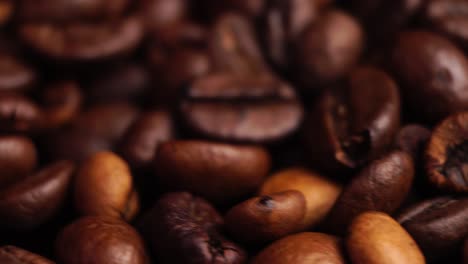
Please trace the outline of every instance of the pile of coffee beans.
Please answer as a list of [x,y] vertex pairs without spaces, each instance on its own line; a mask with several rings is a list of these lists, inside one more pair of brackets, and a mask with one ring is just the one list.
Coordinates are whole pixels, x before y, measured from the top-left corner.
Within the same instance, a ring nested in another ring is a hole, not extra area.
[[348,264],[468,264],[468,0],[0,0],[0,264]]

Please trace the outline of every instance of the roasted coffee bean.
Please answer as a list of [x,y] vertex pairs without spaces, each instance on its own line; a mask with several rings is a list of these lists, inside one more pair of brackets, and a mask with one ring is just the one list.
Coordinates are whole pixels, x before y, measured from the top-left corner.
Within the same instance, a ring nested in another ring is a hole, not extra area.
[[68,191],[74,169],[74,164],[68,161],[60,161],[51,164],[26,178],[0,189],[0,229],[7,229],[29,230],[39,226],[48,221],[56,214],[63,204]]
[[12,183],[20,181],[33,172],[38,163],[38,156],[36,148],[33,142],[29,138],[20,136],[0,136],[0,169],[1,173],[0,178],[0,190]]
[[209,40],[210,52],[212,57],[214,70],[218,72],[227,72],[242,75],[251,75],[256,76],[269,70],[260,50],[255,36],[253,27],[248,20],[241,16],[233,14],[224,14],[216,21]]
[[2,246],[0,249],[0,263],[9,264],[55,264],[52,261],[28,251],[12,246]]
[[327,215],[329,213],[341,192],[342,188],[339,184],[316,173],[302,168],[291,168],[279,172],[273,175],[266,180],[261,187],[259,193],[262,197],[289,190],[296,190],[302,193],[306,201],[306,213],[301,226],[300,230],[307,230],[321,223]]
[[181,21],[185,19],[188,15],[188,0],[140,0],[140,9],[146,25],[147,29],[151,31],[160,30],[171,25]]
[[123,138],[119,148],[122,157],[129,163],[131,167],[138,170],[143,169],[148,169],[154,160],[160,144],[166,141],[172,140],[175,136],[174,126],[171,114],[167,111],[150,111],[142,114],[130,127]]
[[42,124],[42,112],[37,105],[28,98],[24,96],[20,95],[12,94],[7,95],[0,95],[0,132],[7,133],[28,133],[37,132]]
[[317,1],[305,0],[276,0],[272,1],[266,1],[266,6],[262,16],[261,30],[263,38],[263,45],[266,49],[270,60],[279,68],[284,69],[290,65],[291,50],[293,49],[292,45],[307,26],[318,19],[318,12]]
[[382,154],[392,142],[400,124],[400,99],[398,89],[394,81],[385,73],[377,68],[369,67],[360,67],[352,72],[345,84],[325,92],[316,104],[305,124],[304,138],[310,153],[310,158],[314,166],[330,174],[345,173],[357,168],[368,161],[373,159]]
[[[37,78],[35,71],[16,57],[10,54],[4,52],[0,52],[0,93],[11,92],[22,92],[26,91],[31,88],[34,84]],[[0,1],[0,21],[1,19],[1,12],[2,6]]]
[[394,69],[399,79],[402,86],[401,91],[407,107],[417,120],[428,123],[434,123],[453,113],[468,109],[468,62],[464,54],[454,45],[446,39],[436,34],[422,31],[411,31],[401,33],[393,52],[393,61]]
[[133,220],[139,209],[139,198],[137,193],[134,189],[131,172],[126,162],[116,155],[110,152],[98,152],[82,163],[76,176],[74,182],[74,198],[75,206],[80,214],[85,215],[105,216],[112,217],[121,218],[125,220]]
[[421,202],[407,209],[397,218],[399,223],[405,228],[416,241],[428,260],[431,261],[448,256],[458,250],[468,233],[468,199],[464,198],[440,197]]
[[66,227],[58,236],[55,245],[57,259],[59,263],[75,264],[94,264],[111,263],[122,264],[126,263],[139,264],[148,264],[149,262],[143,242],[138,233],[131,226],[120,220],[114,218],[90,216],[79,219]]
[[42,96],[42,100],[44,116],[43,127],[46,129],[51,129],[58,128],[70,122],[73,118],[79,114],[83,100],[83,96],[77,83],[70,81],[63,81],[65,82],[54,83],[45,89]]
[[359,60],[364,44],[364,33],[360,25],[349,15],[341,11],[333,10],[326,13],[316,22],[308,26],[298,39],[296,43],[295,54],[295,69],[296,79],[301,82],[304,90],[312,91],[316,91],[346,75]]
[[116,101],[130,101],[137,102],[143,98],[150,87],[151,79],[149,71],[143,66],[136,63],[129,63],[114,67],[109,71],[99,75],[90,82],[87,88],[87,99],[93,103],[102,103]]
[[14,6],[14,2],[11,0],[1,0],[0,3],[0,26],[4,25],[10,18],[13,13]]
[[428,143],[424,157],[425,166],[426,172],[430,182],[436,187],[449,192],[468,192],[468,135],[466,134],[468,130],[468,112],[462,112],[448,117],[435,128]]
[[413,158],[415,162],[419,163],[421,161],[422,155],[428,141],[431,135],[431,131],[427,128],[417,124],[410,124],[401,128],[397,134],[395,138],[395,143],[394,141],[395,148],[406,152],[410,154]]
[[131,1],[127,0],[81,0],[77,1],[57,0],[42,0],[38,1],[34,0],[18,0],[18,18],[22,21],[37,21],[64,22],[90,20],[103,19],[110,19],[120,16],[125,10]]
[[346,242],[348,254],[352,263],[361,264],[391,264],[395,263],[408,264],[426,264],[425,259],[416,243],[411,237],[396,221],[386,214],[377,212],[366,212],[355,218],[349,229],[349,234]]
[[367,28],[373,41],[376,41],[376,45],[389,45],[394,42],[392,41],[396,36],[399,30],[405,27],[418,12],[426,1],[424,0],[401,0],[391,1],[379,0],[375,1],[361,0],[351,0],[350,5],[353,13],[357,15]]
[[351,181],[344,189],[341,195],[332,210],[326,222],[330,230],[335,233],[343,234],[353,219],[363,212],[370,211],[379,211],[390,214],[394,212],[398,209],[407,196],[413,183],[414,173],[414,168],[413,161],[410,155],[404,152],[398,151],[394,151],[371,163],[357,175]]
[[269,75],[263,75],[252,78],[247,78],[226,74],[214,74],[200,78],[191,85],[181,104],[181,111],[184,120],[191,129],[200,134],[208,137],[227,141],[246,142],[268,142],[277,141],[293,133],[299,126],[302,120],[303,108],[293,88],[287,84]]
[[304,195],[298,191],[293,190],[252,198],[237,205],[228,211],[225,217],[226,227],[230,234],[239,241],[246,244],[260,244],[276,240],[301,230],[306,211],[306,201]]
[[468,26],[468,2],[461,0],[432,0],[428,2],[424,11],[424,18],[435,30],[447,36],[457,42],[464,48],[468,48],[468,32],[466,29]]
[[270,155],[265,149],[255,146],[241,146],[209,142],[205,141],[170,141],[161,144],[156,155],[155,162],[155,171],[161,184],[171,190],[186,190],[192,192],[205,198],[211,202],[218,204],[223,204],[232,202],[254,192],[260,185],[269,172],[270,166]]
[[114,58],[130,53],[138,46],[143,37],[143,27],[140,20],[136,17],[130,17],[111,23],[112,22],[103,23],[76,23],[60,25],[49,23],[28,23],[20,26],[19,33],[24,42],[39,53],[46,56],[59,61],[86,62],[90,62]]
[[299,264],[318,263],[341,264],[345,264],[345,258],[341,248],[341,242],[339,238],[330,235],[319,233],[311,233],[302,233],[289,236],[275,242],[263,250],[253,259],[252,264],[277,264],[292,263]]
[[220,232],[223,222],[222,218],[216,210],[207,202],[201,198],[195,197],[188,193],[180,192],[182,193],[170,193],[165,195],[158,200],[146,217],[145,228],[150,230],[147,234],[150,236],[153,252],[157,257],[158,263],[185,264],[199,263],[240,264],[246,262],[246,254],[240,247],[224,238]]
[[129,127],[135,121],[138,116],[138,110],[132,105],[125,103],[111,103],[107,104],[102,104],[94,106],[79,115],[70,125],[58,130],[51,132],[44,140],[43,144],[47,146],[47,151],[52,158],[65,158],[78,161],[82,161],[91,155],[99,151],[114,149]]

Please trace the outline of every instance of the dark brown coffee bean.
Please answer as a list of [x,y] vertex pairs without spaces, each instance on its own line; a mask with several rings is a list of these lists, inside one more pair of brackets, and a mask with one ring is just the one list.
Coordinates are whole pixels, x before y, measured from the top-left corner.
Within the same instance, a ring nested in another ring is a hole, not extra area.
[[138,233],[131,226],[120,220],[113,218],[89,216],[79,219],[66,227],[58,236],[55,245],[57,259],[59,263],[76,264],[92,264],[115,263],[148,264],[149,262],[143,242]]
[[116,22],[100,23],[89,24],[79,23],[60,25],[48,23],[31,23],[22,25],[19,30],[20,36],[31,48],[44,55],[53,59],[61,61],[87,62],[113,58],[132,52],[139,44],[143,37],[143,27],[140,21],[137,17],[128,17]]
[[104,216],[120,218],[131,221],[139,211],[139,199],[133,185],[132,175],[126,162],[118,156],[110,152],[98,152],[82,163],[74,180],[74,198],[75,206],[81,215],[87,215]]
[[349,15],[340,11],[329,11],[322,16],[317,22],[313,23],[303,32],[301,37],[297,40],[295,52],[295,58],[297,79],[303,84],[303,89],[311,91],[316,91],[326,84],[333,82],[347,74],[358,61],[364,46],[364,33],[360,25]]
[[226,72],[243,75],[251,75],[256,76],[269,70],[260,50],[255,36],[253,27],[246,18],[238,15],[228,13],[223,15],[215,22],[209,42],[211,57],[212,55],[214,70],[218,72]]
[[134,121],[138,116],[138,110],[132,105],[125,103],[111,103],[107,104],[102,104],[94,106],[78,116],[70,125],[53,132],[46,136],[43,145],[47,145],[46,150],[52,158],[65,158],[77,161],[81,161],[85,159],[96,152],[106,150],[112,150],[120,140]]
[[60,0],[18,0],[18,18],[22,21],[47,21],[64,23],[62,22],[102,19],[110,19],[120,16],[128,6],[131,1],[127,0],[80,0],[76,1]]
[[158,175],[162,184],[172,190],[186,190],[192,192],[201,196],[216,204],[223,204],[235,201],[240,198],[255,191],[267,175],[270,168],[270,157],[268,152],[264,148],[253,146],[240,146],[208,142],[204,141],[170,141],[160,145],[155,161],[155,171]]
[[189,89],[181,104],[181,111],[184,119],[188,126],[198,133],[207,137],[230,141],[245,142],[268,142],[277,141],[293,133],[299,126],[302,120],[303,109],[293,88],[287,84],[269,75],[264,75],[250,78],[224,74],[217,74],[203,77],[194,82]]
[[143,169],[148,169],[152,163],[155,157],[160,144],[175,138],[174,124],[170,113],[166,111],[152,111],[144,113],[140,116],[128,130],[123,138],[119,148],[120,152],[124,159],[128,161],[131,167],[138,170]]
[[18,136],[1,136],[0,139],[0,189],[12,183],[20,181],[25,177],[32,173],[36,167],[38,162],[38,157],[35,145],[29,138]]
[[289,263],[302,264],[317,263],[338,264],[342,264],[346,263],[340,240],[339,238],[327,234],[306,232],[289,236],[275,242],[263,250],[253,259],[252,264],[280,264]]
[[426,264],[425,259],[417,244],[411,237],[396,221],[386,214],[378,212],[365,212],[354,219],[349,229],[349,234],[346,243],[347,249],[352,263],[367,264],[391,264],[395,263],[408,264]]
[[[9,54],[0,51],[0,93],[9,92],[23,92],[27,90],[32,87],[35,82],[37,77],[35,72],[32,69],[17,58]],[[0,18],[1,16],[1,3],[0,1]]]
[[446,39],[433,33],[418,31],[406,32],[401,34],[393,52],[393,60],[394,68],[402,84],[401,90],[407,106],[418,120],[429,123],[433,123],[438,121],[453,113],[468,109],[468,62],[464,54],[459,49]]
[[424,158],[426,172],[431,183],[438,188],[452,192],[468,192],[468,137],[467,133],[468,129],[468,112],[462,112],[448,117],[435,128],[429,141],[426,150]]
[[395,138],[395,143],[394,141],[395,148],[406,152],[410,154],[413,158],[415,162],[419,162],[422,157],[423,152],[429,139],[431,136],[431,131],[427,128],[417,124],[410,124],[401,128],[397,134]]
[[332,174],[349,171],[382,154],[392,142],[400,124],[400,96],[395,82],[384,72],[378,69],[370,67],[362,67],[353,71],[345,84],[325,92],[316,105],[305,124],[304,138],[310,152],[310,158],[314,166]]
[[38,171],[37,173],[4,188],[0,190],[0,229],[10,228],[22,230],[28,230],[37,227],[51,219],[63,205],[74,170],[74,164],[68,161],[60,161],[52,164]]
[[171,25],[179,22],[183,20],[187,17],[188,13],[188,0],[140,0],[140,9],[145,22],[146,27],[151,31],[160,30]]
[[298,191],[293,190],[252,198],[237,205],[228,211],[225,217],[226,227],[229,232],[236,240],[248,245],[251,244],[261,244],[279,239],[285,236],[301,230],[306,211],[306,201],[304,195]]
[[5,24],[9,20],[13,13],[14,9],[14,2],[11,0],[0,0],[0,26]]
[[416,241],[427,258],[429,262],[450,255],[458,250],[468,233],[468,199],[463,198],[440,197],[421,202],[407,209],[397,218],[400,223],[410,234]]
[[246,262],[246,254],[240,247],[223,237],[220,232],[223,223],[223,219],[216,210],[209,203],[202,199],[183,192],[181,193],[170,193],[165,195],[158,200],[147,216],[145,224],[149,231],[150,240],[152,244],[153,253],[157,256],[158,263],[164,264],[168,263],[175,264],[215,263],[220,264],[240,264]]
[[373,41],[377,41],[375,45],[389,45],[396,36],[399,30],[408,25],[411,20],[424,4],[425,0],[397,0],[393,1],[379,0],[374,1],[364,0],[351,0],[350,5],[352,10],[360,19],[368,30]]
[[12,246],[2,246],[0,249],[0,263],[7,264],[55,264],[52,261],[28,251]]
[[468,2],[464,0],[430,0],[428,3],[424,11],[424,17],[434,29],[452,39],[458,43],[464,48],[468,48],[468,31],[466,30],[468,26]]
[[263,38],[263,44],[266,49],[270,60],[279,68],[284,69],[290,65],[291,49],[293,49],[292,45],[299,36],[304,30],[308,26],[318,18],[318,12],[319,12],[316,1],[306,0],[276,0],[272,1],[267,1],[261,24],[261,30]]
[[413,161],[410,155],[404,152],[395,151],[388,154],[382,158],[374,161],[360,172],[344,189],[331,212],[326,223],[333,233],[343,234],[353,219],[360,214],[367,211],[378,211],[390,214],[394,212],[398,209],[408,194],[412,185],[414,176],[414,168]]
[[118,101],[132,101],[137,102],[145,96],[145,92],[149,90],[151,82],[150,72],[141,65],[134,63],[127,63],[129,64],[120,65],[112,68],[106,72],[95,77],[89,84],[87,88],[87,100],[93,103],[98,103]]
[[36,132],[42,124],[42,112],[34,102],[23,96],[12,94],[7,95],[0,95],[0,131],[8,133],[27,133]]
[[55,83],[46,88],[43,93],[42,98],[43,109],[44,115],[43,128],[50,129],[58,128],[68,123],[79,114],[83,99],[83,97],[78,84],[73,81],[65,81],[61,82]]

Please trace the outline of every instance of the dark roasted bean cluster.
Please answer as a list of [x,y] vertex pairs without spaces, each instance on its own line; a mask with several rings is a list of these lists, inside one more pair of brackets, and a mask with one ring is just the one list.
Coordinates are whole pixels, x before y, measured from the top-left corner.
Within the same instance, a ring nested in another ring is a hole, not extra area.
[[0,0],[0,264],[394,264],[468,264],[468,0]]

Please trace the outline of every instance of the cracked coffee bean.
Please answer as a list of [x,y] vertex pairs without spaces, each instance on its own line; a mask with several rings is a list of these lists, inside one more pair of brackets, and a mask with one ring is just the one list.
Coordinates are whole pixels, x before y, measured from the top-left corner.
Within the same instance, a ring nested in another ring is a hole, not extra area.
[[181,114],[187,125],[198,134],[212,138],[227,141],[261,143],[278,141],[293,133],[301,124],[303,113],[303,108],[293,88],[287,84],[270,76],[264,75],[253,78],[242,78],[237,76],[225,74],[214,74],[200,78],[191,85],[181,104]]
[[425,255],[429,262],[449,256],[458,250],[468,233],[468,199],[464,198],[444,197],[440,197],[420,202],[409,208],[399,215],[398,222],[405,228],[418,244]]
[[435,187],[448,192],[455,192],[464,193],[468,192],[468,137],[467,133],[468,129],[468,112],[463,112],[451,116],[443,121],[435,128],[427,145],[424,158],[426,173],[430,181]]
[[152,244],[153,253],[157,256],[158,263],[191,264],[213,263],[220,264],[240,264],[246,262],[246,255],[243,249],[225,238],[220,232],[223,225],[223,219],[216,210],[209,203],[202,199],[185,192],[178,193],[169,193],[160,198],[152,209],[148,213],[145,220],[144,228],[150,230],[147,234]]
[[348,172],[361,167],[362,165],[384,153],[391,143],[400,125],[400,99],[397,84],[384,72],[374,67],[360,67],[352,72],[345,83],[339,87],[326,91],[316,104],[305,124],[304,138],[309,150],[309,155],[313,165],[330,174],[334,175],[339,173]]

